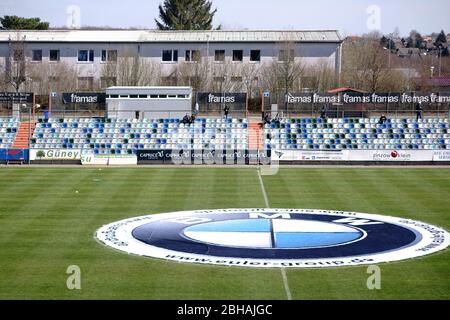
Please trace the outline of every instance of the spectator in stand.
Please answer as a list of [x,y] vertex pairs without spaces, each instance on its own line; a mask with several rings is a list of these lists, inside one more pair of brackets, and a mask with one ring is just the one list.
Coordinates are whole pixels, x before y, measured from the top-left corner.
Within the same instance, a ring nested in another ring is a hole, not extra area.
[[271,121],[270,116],[270,112],[266,112],[264,116],[264,124],[269,124]]
[[280,125],[281,117],[279,113],[277,113],[274,120],[276,124],[277,123],[279,125]]
[[183,118],[181,122],[181,123],[186,124],[190,123],[190,118],[188,114],[186,114]]
[[192,114],[192,115],[189,120],[190,125],[191,124],[194,123],[194,122],[196,118],[195,114]]
[[323,105],[320,112],[320,118],[322,119],[326,119],[327,115],[327,106],[325,105]]
[[229,108],[226,104],[224,108],[224,114],[226,120],[228,118]]
[[383,113],[380,117],[379,122],[377,123],[382,124],[384,124],[385,123],[387,119],[385,115]]
[[419,121],[417,120],[422,119],[423,113],[423,109],[421,104],[420,102],[416,104],[416,121]]

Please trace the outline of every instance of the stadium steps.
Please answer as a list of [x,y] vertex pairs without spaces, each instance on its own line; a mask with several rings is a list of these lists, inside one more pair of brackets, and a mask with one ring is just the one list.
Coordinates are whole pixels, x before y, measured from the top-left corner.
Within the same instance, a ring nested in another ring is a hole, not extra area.
[[262,123],[260,122],[252,122],[252,120],[249,124],[248,131],[248,149],[251,150],[261,150],[263,145],[262,134],[263,132],[262,127]]
[[[28,121],[26,122],[21,122],[16,136],[12,148],[19,149],[27,149],[29,145],[29,137],[33,136],[34,131],[37,124],[33,121]],[[31,128],[31,134],[29,131]]]

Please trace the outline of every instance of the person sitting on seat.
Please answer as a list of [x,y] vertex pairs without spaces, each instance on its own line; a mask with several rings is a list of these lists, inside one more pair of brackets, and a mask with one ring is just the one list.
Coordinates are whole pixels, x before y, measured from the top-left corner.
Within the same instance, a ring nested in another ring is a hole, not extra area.
[[280,125],[281,119],[281,117],[280,113],[278,113],[275,115],[275,119],[274,120],[276,124]]
[[266,112],[264,116],[264,124],[269,124],[271,121],[270,117],[270,113],[268,112]]
[[191,124],[194,123],[195,119],[196,118],[194,114],[192,114],[189,120],[190,125]]
[[183,118],[181,122],[181,123],[186,124],[190,123],[190,118],[188,114],[186,114]]
[[380,117],[379,122],[377,123],[382,124],[384,124],[385,123],[387,119],[385,115],[383,113]]

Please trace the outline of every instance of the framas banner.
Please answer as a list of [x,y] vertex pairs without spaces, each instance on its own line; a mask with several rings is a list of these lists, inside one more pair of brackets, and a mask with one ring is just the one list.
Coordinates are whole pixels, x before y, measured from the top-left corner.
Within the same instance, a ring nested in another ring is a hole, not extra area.
[[105,97],[106,97],[105,93],[92,92],[88,93],[78,92],[64,92],[66,93],[62,93],[62,100],[63,104],[88,104],[93,103],[91,104],[100,103],[105,103],[106,99]]

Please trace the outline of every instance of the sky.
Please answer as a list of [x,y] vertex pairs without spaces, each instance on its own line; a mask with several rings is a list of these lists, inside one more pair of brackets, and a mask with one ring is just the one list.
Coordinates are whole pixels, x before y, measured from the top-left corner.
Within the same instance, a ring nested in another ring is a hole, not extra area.
[[[298,30],[327,29],[338,30],[343,36],[367,33],[374,30],[378,30],[385,34],[391,33],[397,28],[402,36],[409,34],[410,30],[415,29],[424,35],[444,29],[446,33],[450,33],[450,0],[285,0],[212,0],[213,6],[218,9],[212,24],[216,26],[221,24],[224,29],[275,30]],[[158,6],[164,0],[0,0],[0,16],[7,15],[15,15],[27,17],[39,17],[43,20],[50,22],[51,27],[65,26],[74,22],[77,25],[106,26],[122,28],[134,27],[148,29],[157,28],[154,20],[158,15]]]

